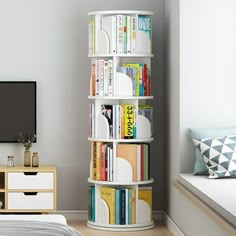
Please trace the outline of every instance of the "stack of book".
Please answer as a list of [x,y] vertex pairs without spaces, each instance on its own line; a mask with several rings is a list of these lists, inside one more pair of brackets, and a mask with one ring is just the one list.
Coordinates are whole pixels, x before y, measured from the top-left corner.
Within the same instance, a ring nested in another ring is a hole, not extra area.
[[89,47],[89,53],[92,54],[97,52],[99,48],[96,48],[96,44],[98,46],[100,42],[96,36],[98,34],[96,25],[99,25],[101,27],[101,31],[105,33],[107,38],[108,44],[108,53],[114,53],[118,54],[129,53],[146,53],[142,51],[145,42],[141,36],[139,38],[140,32],[145,34],[149,41],[150,46],[149,49],[151,52],[152,38],[152,21],[151,16],[137,15],[139,16],[133,15],[126,15],[118,14],[120,15],[104,16],[100,19],[102,20],[98,22],[94,19],[90,19],[88,23]]
[[[136,224],[136,220],[137,214],[142,214],[142,212],[137,212],[137,199],[145,201],[149,206],[152,210],[152,187],[140,187],[138,190],[138,196],[136,197],[136,188],[118,187],[108,187],[104,186],[100,188],[100,197],[104,200],[108,207],[109,211],[109,224],[116,224],[123,225],[132,224]],[[90,199],[89,200],[89,220],[95,222],[95,215],[96,207],[95,200],[95,186],[89,186]],[[104,211],[103,214],[107,214]],[[151,214],[150,216],[150,222],[151,220]]]
[[119,143],[113,146],[109,143],[106,143],[97,141],[91,143],[91,157],[92,161],[91,178],[94,180],[114,182],[117,181],[117,172],[119,172],[117,165],[117,158],[122,158],[126,160],[130,164],[132,173],[132,181],[136,182],[150,180],[150,143],[133,144],[135,143]]

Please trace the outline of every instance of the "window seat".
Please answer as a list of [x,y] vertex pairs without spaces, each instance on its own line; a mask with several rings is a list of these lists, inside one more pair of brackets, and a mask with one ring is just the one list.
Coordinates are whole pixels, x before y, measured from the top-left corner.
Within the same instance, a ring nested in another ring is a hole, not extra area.
[[208,176],[197,176],[187,173],[181,173],[178,178],[178,182],[184,186],[200,199],[213,209],[226,220],[236,228],[236,178],[220,179],[208,179]]

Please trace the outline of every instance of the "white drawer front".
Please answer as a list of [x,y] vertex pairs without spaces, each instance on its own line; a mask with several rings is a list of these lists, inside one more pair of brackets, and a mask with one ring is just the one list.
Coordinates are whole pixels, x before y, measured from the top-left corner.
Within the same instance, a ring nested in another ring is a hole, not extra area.
[[47,210],[53,210],[54,208],[54,195],[53,193],[39,192],[35,195],[24,195],[26,194],[19,192],[21,193],[8,193],[8,208],[9,210],[16,209],[25,209],[40,210],[38,209]]
[[53,173],[35,172],[31,172],[27,174],[27,172],[16,172],[12,173],[8,173],[8,189],[40,189],[53,189],[53,181],[54,183]]

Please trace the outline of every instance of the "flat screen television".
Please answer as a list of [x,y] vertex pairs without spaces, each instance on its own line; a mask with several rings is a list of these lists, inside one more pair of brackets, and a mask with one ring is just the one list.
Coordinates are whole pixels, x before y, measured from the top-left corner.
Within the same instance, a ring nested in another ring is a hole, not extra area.
[[36,96],[36,81],[0,81],[0,143],[17,143],[19,138],[20,132],[25,135],[33,136],[36,132]]

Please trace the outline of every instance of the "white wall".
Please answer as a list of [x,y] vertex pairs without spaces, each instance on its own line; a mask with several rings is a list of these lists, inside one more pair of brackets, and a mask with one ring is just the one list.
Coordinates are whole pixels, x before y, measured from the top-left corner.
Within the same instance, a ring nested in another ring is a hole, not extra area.
[[235,127],[236,123],[235,119],[236,115],[236,97],[235,93],[236,83],[236,33],[235,29],[236,25],[236,17],[235,13],[236,7],[236,1],[232,0],[206,0],[195,1],[181,0],[180,9],[180,105],[181,156],[181,171],[192,171],[193,155],[193,146],[190,139],[186,134],[186,129],[192,127],[204,128],[219,127]]
[[[124,0],[117,1],[99,0],[86,1],[72,0],[1,0],[0,5],[0,27],[1,31],[0,44],[0,80],[37,80],[38,101],[37,118],[38,144],[33,144],[32,151],[39,151],[40,164],[55,164],[58,169],[58,210],[87,210],[87,179],[89,175],[90,144],[87,140],[87,106],[89,102],[87,98],[89,89],[90,60],[87,56],[88,49],[87,28],[88,12],[98,10],[114,10],[125,9],[154,11],[153,29],[153,52],[155,56],[152,62],[153,88],[154,102],[156,106],[154,117],[156,121],[154,134],[156,138],[153,144],[152,152],[153,156],[152,167],[153,176],[156,181],[153,185],[154,197],[154,209],[162,209],[164,204],[164,181],[163,130],[163,107],[162,103],[163,83],[163,16],[164,0],[157,0],[132,0],[128,1]],[[0,165],[5,165],[7,155],[14,154],[16,164],[23,164],[23,149],[20,144],[0,144]]]
[[236,112],[234,108],[236,104],[236,96],[234,92],[235,85],[236,51],[235,40],[236,34],[234,30],[236,21],[236,17],[234,13],[236,9],[236,2],[232,0],[202,0],[198,1],[190,0],[166,0],[165,5],[165,82],[165,93],[166,109],[165,113],[167,117],[165,130],[167,131],[165,151],[168,162],[166,167],[169,189],[167,211],[170,216],[186,235],[196,236],[203,235],[212,235],[219,236],[228,235],[226,231],[205,213],[186,198],[173,187],[172,182],[176,180],[177,176],[180,171],[185,171],[192,172],[194,159],[193,158],[194,153],[191,142],[186,133],[186,129],[190,127],[224,127],[235,126],[235,122]]

